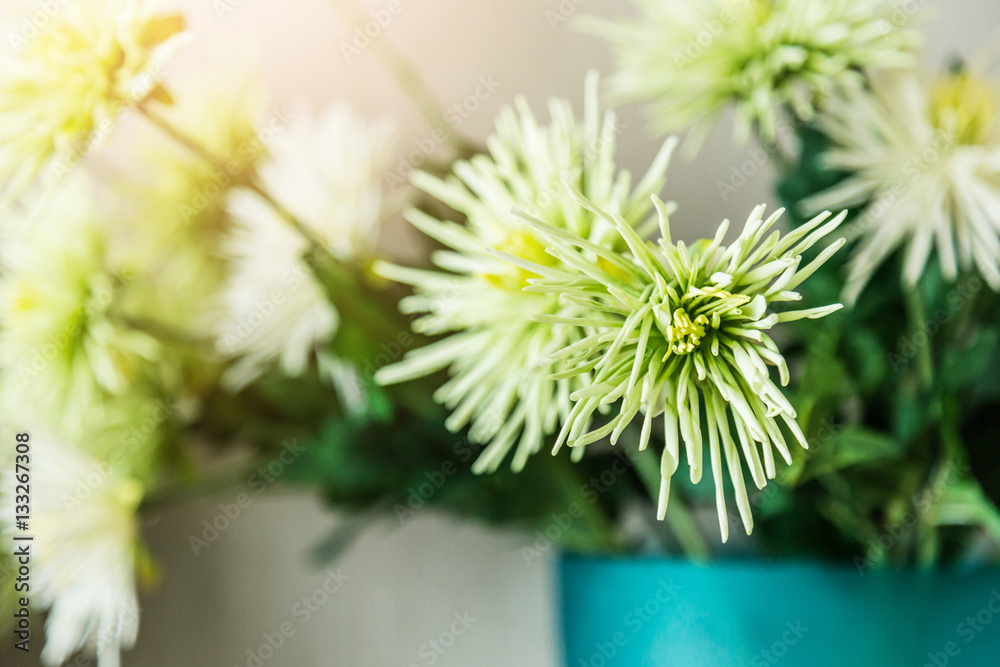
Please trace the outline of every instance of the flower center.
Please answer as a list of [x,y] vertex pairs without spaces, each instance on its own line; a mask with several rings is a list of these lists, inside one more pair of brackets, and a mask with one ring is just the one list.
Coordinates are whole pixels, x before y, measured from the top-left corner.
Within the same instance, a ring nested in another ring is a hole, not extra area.
[[[545,251],[545,246],[535,237],[529,233],[521,230],[512,232],[501,242],[495,245],[497,250],[532,262],[542,266],[555,266],[557,260]],[[501,273],[488,273],[483,275],[484,280],[496,286],[518,292],[529,285],[528,280],[541,277],[539,275],[523,268],[509,265],[509,269]]]
[[677,308],[673,313],[671,324],[667,326],[667,336],[674,354],[681,355],[689,353],[696,349],[705,335],[705,327],[709,326],[709,319],[703,314],[697,315],[693,321],[683,308]]
[[942,79],[934,86],[931,96],[931,113],[934,126],[950,134],[956,144],[974,145],[984,143],[993,127],[1000,105],[1000,95],[995,87],[990,82],[976,77],[964,69]]
[[[738,294],[733,294],[716,286],[696,287],[691,285],[683,295],[672,295],[655,307],[656,325],[666,340],[667,350],[663,357],[664,362],[671,356],[682,356],[696,351],[707,338],[711,339],[712,333],[724,327],[727,321],[733,318],[755,317],[742,308],[752,301],[749,296]],[[713,353],[717,343],[713,342]]]

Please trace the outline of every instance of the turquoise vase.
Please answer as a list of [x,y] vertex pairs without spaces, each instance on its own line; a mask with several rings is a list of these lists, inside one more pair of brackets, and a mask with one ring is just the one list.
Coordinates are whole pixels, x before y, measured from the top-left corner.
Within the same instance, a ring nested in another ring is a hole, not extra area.
[[876,572],[810,563],[719,562],[704,566],[671,559],[596,559],[567,556],[559,562],[566,667],[765,667],[778,664],[807,667],[1000,667],[1000,569],[967,572],[933,571]]

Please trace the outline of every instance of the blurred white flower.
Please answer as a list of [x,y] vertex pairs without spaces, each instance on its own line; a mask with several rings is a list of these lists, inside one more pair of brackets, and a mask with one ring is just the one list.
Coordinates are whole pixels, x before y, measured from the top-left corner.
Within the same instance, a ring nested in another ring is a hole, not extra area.
[[[32,598],[48,611],[45,646],[41,656],[46,665],[58,666],[82,649],[97,655],[99,667],[118,667],[120,649],[132,648],[140,622],[135,580],[139,538],[135,513],[144,492],[141,483],[117,473],[112,466],[92,458],[43,430],[31,429],[31,508],[29,532],[34,538],[31,543]],[[15,529],[10,523],[16,513],[16,483],[12,464],[4,466],[2,492],[2,519],[8,540]]]
[[97,221],[90,195],[81,181],[68,182],[48,198],[22,237],[11,237],[2,249],[3,276],[0,280],[0,399],[8,415],[29,407],[32,414],[53,428],[60,427],[72,432],[96,417],[92,412],[109,398],[133,391],[140,380],[159,378],[164,371],[160,342],[128,325],[119,307],[122,294],[136,277],[120,269],[120,264],[113,258],[104,226]]
[[[8,199],[21,195],[44,170],[47,177],[57,178],[73,169],[91,149],[107,140],[124,110],[136,106],[152,96],[168,99],[160,86],[160,67],[176,46],[184,23],[180,16],[154,14],[147,0],[79,0],[58,3],[51,13],[40,12],[37,3],[24,1],[8,4],[3,15],[13,55],[0,59],[0,191]],[[40,14],[48,18],[37,31],[25,32],[23,25]]]
[[842,87],[862,87],[865,79],[859,68],[891,68],[912,66],[916,32],[901,27],[910,16],[899,8],[900,0],[697,0],[635,0],[641,11],[640,19],[620,21],[591,21],[592,31],[613,43],[617,58],[617,71],[611,80],[612,93],[621,100],[647,102],[657,130],[667,134],[693,127],[692,146],[697,147],[730,104],[736,104],[735,136],[742,144],[756,127],[766,141],[775,141],[782,109],[787,105],[798,118],[808,121],[827,95]]
[[[276,360],[284,373],[295,377],[304,371],[320,345],[329,341],[338,328],[338,313],[302,256],[310,249],[306,240],[266,200],[246,190],[231,193],[228,208],[235,226],[224,250],[230,259],[230,270],[223,296],[225,314],[217,331],[218,348],[227,356],[239,358],[226,377],[233,386],[245,386]],[[258,168],[263,189],[305,226],[338,260],[361,264],[374,256],[380,225],[392,208],[383,196],[382,179],[391,162],[395,141],[395,126],[381,119],[370,123],[342,105],[315,118],[305,112],[294,113],[294,120],[269,146],[271,157]]]
[[804,202],[805,211],[850,207],[866,209],[848,228],[848,235],[861,238],[850,262],[844,299],[853,303],[880,265],[896,250],[905,246],[902,281],[909,288],[918,282],[934,249],[945,279],[955,281],[959,270],[977,269],[994,291],[1000,291],[1000,90],[993,84],[964,69],[947,75],[930,84],[923,84],[914,73],[873,77],[871,91],[849,91],[832,100],[818,125],[833,143],[823,158],[825,165],[850,174],[838,184]]
[[572,409],[570,394],[588,384],[585,373],[562,379],[556,370],[539,365],[548,354],[574,343],[580,336],[572,326],[554,326],[541,318],[573,318],[578,306],[559,302],[559,295],[526,292],[530,280],[547,273],[539,268],[525,269],[498,257],[497,253],[557,271],[561,264],[546,252],[545,243],[515,211],[526,211],[554,227],[570,231],[597,244],[612,247],[622,242],[614,227],[580,206],[565,188],[569,183],[604,208],[620,214],[643,234],[651,232],[651,194],[661,191],[674,141],[666,143],[646,176],[634,187],[629,172],[616,170],[615,152],[618,123],[612,111],[601,114],[598,103],[598,78],[593,72],[587,78],[584,119],[578,123],[568,100],[550,100],[550,125],[541,127],[523,98],[499,112],[495,134],[487,140],[490,153],[454,164],[454,175],[443,181],[425,174],[416,174],[413,183],[465,216],[468,224],[436,219],[420,211],[408,211],[407,218],[415,227],[448,247],[431,255],[439,270],[428,271],[381,264],[375,269],[388,278],[415,286],[415,294],[401,301],[403,312],[424,314],[413,322],[414,331],[446,338],[410,352],[400,363],[379,370],[375,379],[384,384],[402,382],[447,369],[452,378],[436,391],[434,399],[453,410],[446,426],[456,431],[471,423],[470,440],[487,445],[473,469],[493,472],[515,448],[512,467],[520,470]]

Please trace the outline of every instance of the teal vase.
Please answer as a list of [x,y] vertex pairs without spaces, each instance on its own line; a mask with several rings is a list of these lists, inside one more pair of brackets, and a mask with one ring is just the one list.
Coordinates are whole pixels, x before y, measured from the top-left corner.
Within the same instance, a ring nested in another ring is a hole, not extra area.
[[1000,569],[963,572],[941,571],[869,571],[811,563],[716,562],[705,566],[672,559],[596,559],[566,556],[559,563],[566,667],[765,667],[778,664],[800,667],[1000,667]]

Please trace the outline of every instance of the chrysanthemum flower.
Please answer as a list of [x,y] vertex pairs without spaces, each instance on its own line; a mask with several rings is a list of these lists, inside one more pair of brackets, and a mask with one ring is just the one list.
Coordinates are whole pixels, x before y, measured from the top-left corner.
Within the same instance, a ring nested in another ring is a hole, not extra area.
[[903,283],[909,287],[917,283],[934,249],[944,277],[953,282],[959,271],[975,267],[994,291],[1000,291],[1000,90],[993,83],[976,77],[971,71],[963,70],[946,75],[929,85],[922,84],[915,74],[873,77],[871,92],[854,91],[835,98],[821,117],[818,125],[834,144],[822,158],[829,167],[849,172],[849,176],[832,188],[805,201],[805,210],[839,207],[865,208],[848,231],[861,239],[850,262],[844,299],[852,303],[888,256],[905,245]]
[[[179,16],[154,14],[145,0],[81,0],[62,3],[36,33],[18,34],[23,24],[16,21],[9,36],[16,55],[0,60],[0,184],[0,190],[8,198],[18,197],[44,171],[57,178],[73,169],[92,148],[108,138],[122,112],[153,96],[166,97],[160,87],[160,67],[176,45],[183,23]],[[25,16],[39,13],[37,3],[23,2]]]
[[[580,203],[615,225],[632,254],[621,255],[563,230],[535,223],[551,245],[548,253],[564,262],[560,269],[520,262],[521,269],[542,275],[526,290],[543,294],[559,293],[564,300],[584,305],[587,314],[562,321],[582,334],[577,342],[549,355],[556,379],[582,374],[593,377],[591,385],[574,393],[575,406],[565,421],[556,445],[582,446],[610,435],[613,444],[640,411],[644,413],[639,448],[647,447],[653,418],[663,414],[665,433],[658,515],[665,517],[671,479],[680,462],[679,442],[684,441],[692,483],[703,476],[703,443],[708,442],[723,541],[729,536],[723,488],[724,460],[748,535],[753,525],[743,474],[744,462],[759,489],[775,474],[774,450],[791,463],[782,424],[804,448],[807,442],[795,419],[797,413],[770,376],[769,366],[776,366],[781,384],[788,384],[789,370],[778,348],[766,332],[779,322],[821,317],[841,308],[840,304],[801,310],[774,308],[801,299],[796,288],[843,245],[843,239],[830,245],[803,267],[801,254],[841,224],[846,212],[827,222],[827,212],[783,237],[777,231],[767,234],[783,211],[763,219],[764,206],[756,207],[735,243],[723,245],[729,222],[723,222],[714,239],[690,246],[672,243],[666,209],[657,199],[662,237],[658,247],[645,243],[622,217],[602,211],[581,196]],[[621,400],[620,412],[599,428],[589,429],[594,411]],[[580,261],[595,255],[601,262]]]
[[838,88],[862,86],[864,78],[858,68],[891,68],[912,65],[915,33],[900,26],[909,18],[893,0],[824,0],[818,3],[789,0],[636,0],[642,13],[640,19],[616,22],[601,21],[592,23],[593,32],[611,41],[616,51],[618,70],[612,81],[612,92],[621,100],[649,102],[653,123],[660,132],[671,133],[693,127],[692,146],[697,146],[729,105],[736,104],[735,136],[744,143],[755,126],[766,141],[775,140],[781,111],[787,105],[799,119],[808,120],[825,97]]
[[413,285],[416,293],[400,302],[403,312],[424,314],[413,321],[414,331],[446,338],[410,352],[403,361],[378,371],[376,381],[387,384],[406,381],[447,369],[451,377],[435,394],[435,399],[453,411],[446,425],[456,431],[471,423],[470,440],[487,445],[474,467],[478,471],[494,471],[516,445],[512,466],[519,470],[571,410],[570,395],[588,384],[584,375],[551,383],[539,362],[549,354],[576,341],[580,335],[571,327],[555,327],[535,320],[544,316],[571,316],[577,307],[560,301],[557,294],[528,293],[522,290],[535,275],[499,259],[490,249],[547,265],[562,265],[544,252],[544,241],[513,210],[526,210],[555,228],[567,230],[594,243],[613,247],[621,241],[613,226],[580,206],[567,192],[563,182],[570,182],[603,207],[621,215],[630,224],[651,232],[642,223],[651,221],[650,194],[660,191],[674,141],[667,142],[647,174],[633,189],[630,173],[616,170],[614,159],[617,127],[616,116],[609,111],[601,117],[597,99],[597,76],[592,72],[587,78],[585,116],[577,123],[569,101],[550,101],[551,124],[541,127],[523,99],[499,112],[496,134],[488,139],[489,154],[456,163],[453,176],[444,181],[418,173],[413,183],[465,216],[467,224],[438,220],[420,211],[410,211],[406,218],[418,229],[448,247],[431,256],[439,270],[420,270],[382,264],[376,270],[390,279]]
[[[217,334],[218,347],[224,354],[240,359],[231,369],[227,379],[235,386],[246,385],[277,360],[284,373],[295,377],[305,371],[317,348],[332,339],[338,327],[338,313],[303,258],[309,247],[307,240],[267,202],[251,191],[239,190],[231,193],[228,208],[235,225],[224,249],[230,259],[230,271],[223,297],[225,314]],[[391,162],[395,140],[395,127],[383,120],[368,122],[346,107],[334,107],[316,120],[305,112],[296,112],[294,122],[277,134],[269,147],[271,157],[258,167],[262,187],[339,260],[358,263],[370,260],[375,251],[380,226],[392,209],[383,194],[382,179]]]
[[147,380],[155,385],[166,373],[159,341],[131,327],[119,308],[124,291],[130,287],[136,276],[122,270],[107,243],[105,228],[97,221],[89,195],[77,182],[71,182],[49,197],[23,238],[11,238],[3,249],[3,275],[0,281],[0,395],[3,405],[15,411],[26,405],[44,423],[53,428],[64,426],[69,432],[95,418],[93,411],[110,397],[121,396]]
[[[117,667],[121,649],[133,646],[139,625],[139,610],[135,581],[139,538],[135,512],[145,491],[140,483],[117,472],[112,466],[92,458],[43,429],[31,429],[32,468],[30,533],[32,537],[32,600],[48,611],[45,646],[41,656],[44,663],[57,667],[81,649],[97,655],[99,667]],[[16,513],[16,483],[12,464],[4,466],[0,507],[7,537],[15,530],[11,523]]]

